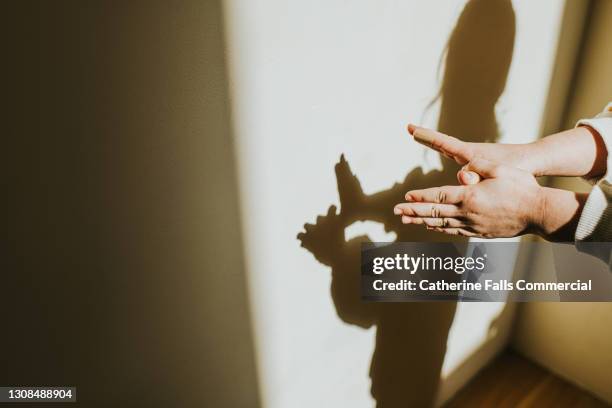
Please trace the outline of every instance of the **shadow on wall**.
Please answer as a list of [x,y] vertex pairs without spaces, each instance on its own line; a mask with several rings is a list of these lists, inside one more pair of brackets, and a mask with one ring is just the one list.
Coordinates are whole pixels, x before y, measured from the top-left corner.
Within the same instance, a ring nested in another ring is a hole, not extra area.
[[[428,232],[421,227],[401,224],[400,218],[392,214],[394,205],[404,200],[404,195],[408,190],[456,183],[457,164],[443,157],[443,170],[424,173],[420,167],[410,171],[401,184],[397,183],[388,189],[371,195],[364,195],[358,177],[353,174],[343,154],[335,167],[340,203],[340,213],[332,204],[325,215],[317,217],[316,224],[304,224],[304,230],[298,236],[302,246],[312,253],[317,260],[332,269],[331,294],[339,317],[346,323],[364,328],[376,327],[376,341],[370,368],[371,392],[379,407],[426,407],[434,404],[445,354],[448,334],[456,308],[456,302],[420,303],[363,303],[360,298],[360,245],[370,239],[364,236],[345,241],[344,230],[356,221],[373,221],[382,223],[387,231],[395,231],[398,241],[456,241],[462,239]],[[437,99],[442,99],[438,129],[467,141],[494,141],[499,137],[494,107],[504,89],[512,57],[515,32],[515,14],[510,0],[471,0],[465,6],[450,37],[447,48],[443,82]]]

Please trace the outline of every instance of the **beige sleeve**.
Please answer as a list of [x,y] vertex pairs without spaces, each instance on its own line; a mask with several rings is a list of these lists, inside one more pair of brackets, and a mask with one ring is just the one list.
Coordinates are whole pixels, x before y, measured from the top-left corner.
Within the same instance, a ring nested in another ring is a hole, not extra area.
[[[580,242],[612,242],[612,130],[612,103],[609,103],[604,111],[594,118],[580,120],[576,126],[589,126],[598,132],[601,136],[608,150],[606,174],[596,180],[592,180],[595,184],[589,196],[581,214],[575,236],[576,244],[580,250]],[[610,253],[604,254],[592,254],[604,259],[605,262],[610,263]]]

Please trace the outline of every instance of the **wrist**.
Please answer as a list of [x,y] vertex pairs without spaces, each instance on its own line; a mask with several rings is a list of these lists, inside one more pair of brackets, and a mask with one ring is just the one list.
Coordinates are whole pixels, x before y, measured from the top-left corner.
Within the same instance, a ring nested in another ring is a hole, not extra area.
[[546,170],[548,166],[546,162],[547,155],[545,151],[546,149],[545,143],[541,139],[533,142],[522,145],[521,154],[522,159],[521,168],[529,172],[536,177],[547,175],[547,171]]
[[535,195],[535,199],[533,204],[530,209],[529,226],[529,230],[538,235],[543,236],[545,235],[548,227],[545,217],[550,200],[550,193],[546,187],[538,186]]
[[573,241],[576,227],[583,207],[586,200],[587,194],[580,194],[570,191],[546,187],[539,187],[538,193],[531,220],[534,232],[548,240],[559,241]]
[[603,138],[593,129],[587,126],[581,126],[542,138],[525,146],[525,156],[530,170],[534,176],[576,176],[589,178],[605,174],[607,166],[607,149]]

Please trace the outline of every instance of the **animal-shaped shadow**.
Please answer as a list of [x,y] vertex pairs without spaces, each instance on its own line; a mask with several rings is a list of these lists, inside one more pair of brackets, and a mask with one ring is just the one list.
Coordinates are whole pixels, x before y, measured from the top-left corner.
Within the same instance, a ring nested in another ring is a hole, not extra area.
[[[304,231],[297,235],[302,246],[313,254],[318,261],[332,269],[331,294],[338,316],[346,323],[364,328],[376,327],[376,340],[370,368],[371,392],[379,407],[428,407],[434,404],[445,354],[448,334],[456,308],[456,302],[370,303],[362,302],[360,296],[360,255],[361,243],[370,240],[366,235],[346,241],[344,237],[345,228],[357,221],[374,221],[383,224],[386,231],[395,232],[398,241],[455,241],[461,238],[432,233],[419,226],[403,225],[398,217],[393,214],[393,206],[403,201],[408,190],[456,183],[457,164],[443,158],[443,169],[424,173],[421,168],[415,168],[406,175],[404,181],[378,193],[365,195],[357,178],[343,154],[335,167],[340,206],[340,211],[333,205],[312,224],[304,224]],[[441,101],[438,129],[467,141],[495,141],[498,137],[494,106],[504,89],[512,56],[515,30],[515,16],[510,0],[471,0],[466,5],[452,33],[447,46],[443,81],[438,97]]]

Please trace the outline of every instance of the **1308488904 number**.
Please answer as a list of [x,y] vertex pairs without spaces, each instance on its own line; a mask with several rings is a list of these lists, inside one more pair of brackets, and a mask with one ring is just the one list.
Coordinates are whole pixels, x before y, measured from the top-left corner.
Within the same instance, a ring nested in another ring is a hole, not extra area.
[[6,401],[6,400],[11,401],[25,401],[75,401],[76,393],[76,389],[73,387],[0,387],[0,399]]

